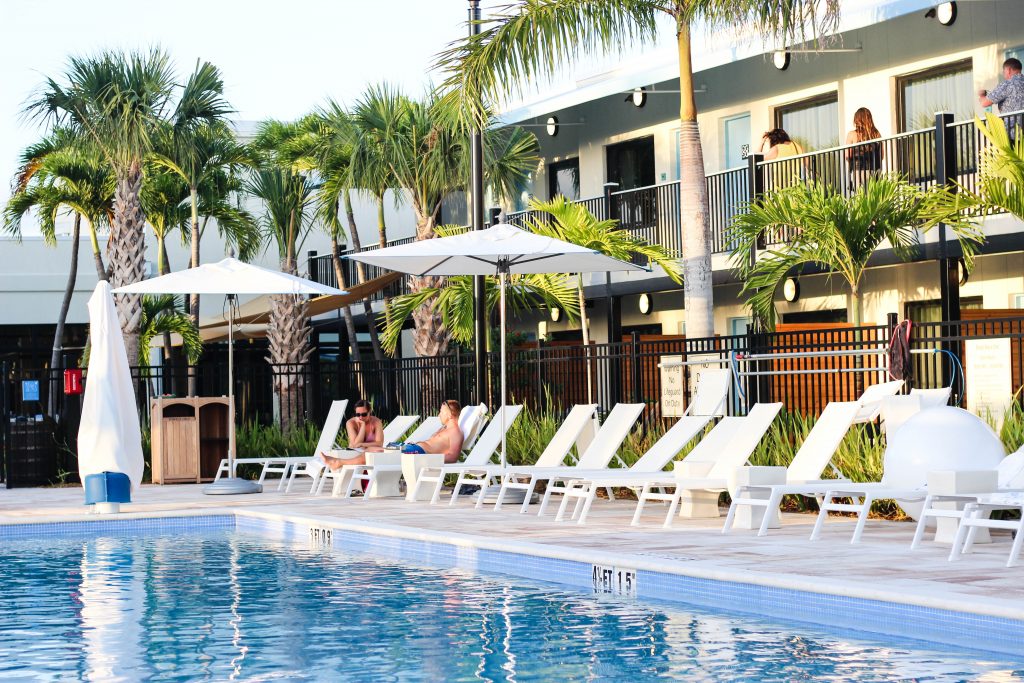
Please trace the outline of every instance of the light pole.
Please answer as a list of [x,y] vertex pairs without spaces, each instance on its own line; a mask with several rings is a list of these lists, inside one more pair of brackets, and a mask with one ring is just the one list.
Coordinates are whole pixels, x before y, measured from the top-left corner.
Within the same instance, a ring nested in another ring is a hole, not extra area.
[[[475,377],[477,402],[483,402],[487,394],[488,378],[487,345],[488,326],[486,312],[485,276],[474,276],[474,304],[476,337],[475,344]],[[482,132],[477,121],[471,134],[470,201],[470,226],[473,231],[484,230],[484,214],[483,149]],[[469,0],[468,25],[470,37],[480,33],[480,11],[479,0]]]

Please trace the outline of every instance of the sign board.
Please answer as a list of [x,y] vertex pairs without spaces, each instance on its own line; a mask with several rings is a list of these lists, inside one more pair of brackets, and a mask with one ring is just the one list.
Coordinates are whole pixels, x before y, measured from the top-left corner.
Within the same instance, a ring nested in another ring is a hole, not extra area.
[[614,566],[592,565],[592,574],[594,591],[598,593],[607,593],[631,597],[636,597],[637,591],[637,573],[635,569]]
[[22,380],[22,397],[23,401],[40,401],[40,388],[38,380]]
[[[718,353],[707,353],[703,354],[689,354],[688,360],[691,364],[689,367],[688,402],[693,400],[695,396],[697,387],[700,381],[700,374],[706,370],[718,370],[722,369],[722,356]],[[727,406],[722,404],[721,410],[725,410]],[[703,360],[709,361],[705,363],[699,363]]]
[[681,417],[685,409],[684,384],[685,367],[681,365],[670,367],[664,367],[665,364],[682,363],[682,355],[664,355],[659,358],[661,378],[661,395],[660,399],[661,413],[663,417]]
[[1001,426],[1005,412],[1012,404],[1013,392],[1011,382],[1011,341],[1008,337],[1000,339],[983,339],[967,340],[965,344],[966,366],[965,370],[966,380],[965,396],[968,409],[983,418],[992,420],[998,430]]

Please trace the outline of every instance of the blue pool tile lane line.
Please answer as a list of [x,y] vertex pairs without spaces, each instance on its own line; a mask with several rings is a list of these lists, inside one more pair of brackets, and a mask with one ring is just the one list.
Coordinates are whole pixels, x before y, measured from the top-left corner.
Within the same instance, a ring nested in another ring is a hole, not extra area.
[[584,589],[593,589],[593,565],[625,567],[636,572],[637,596],[642,599],[677,602],[875,634],[883,634],[995,652],[1019,655],[1024,649],[1024,612],[1019,605],[990,599],[966,599],[934,593],[904,594],[856,583],[724,568],[704,560],[683,561],[642,555],[428,530],[375,522],[253,510],[237,510],[232,513],[205,511],[103,516],[31,523],[0,524],[0,540],[56,535],[156,533],[197,531],[205,529],[234,528],[302,542],[329,530],[332,547],[355,552],[368,552],[389,558],[488,574],[501,574],[548,581]]
[[702,561],[683,562],[643,556],[480,537],[453,533],[441,533],[385,524],[238,510],[238,528],[260,530],[265,523],[280,524],[282,517],[306,532],[293,535],[308,538],[310,528],[329,528],[334,531],[332,542],[336,549],[371,552],[392,559],[423,562],[435,566],[549,581],[586,589],[593,589],[593,565],[625,567],[636,571],[637,597],[657,601],[664,600],[857,631],[895,636],[1013,655],[1024,653],[1024,612],[1017,606],[989,600],[962,601],[942,596],[910,595],[831,580],[808,583],[806,578],[709,567]]

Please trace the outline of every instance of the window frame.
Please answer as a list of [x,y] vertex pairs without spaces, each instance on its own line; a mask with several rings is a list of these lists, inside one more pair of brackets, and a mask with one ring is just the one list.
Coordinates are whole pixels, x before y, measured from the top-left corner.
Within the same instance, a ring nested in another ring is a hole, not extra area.
[[973,73],[973,58],[969,57],[962,59],[919,70],[914,72],[900,75],[895,77],[897,130],[898,133],[913,132],[906,128],[906,115],[905,86],[909,83],[935,77],[954,74],[964,71],[969,71]]
[[[807,109],[826,104],[835,104],[837,111],[837,129],[840,142],[842,141],[842,123],[841,119],[842,113],[839,106],[838,90],[832,90],[827,92],[818,94],[805,98],[773,106],[772,111],[773,128],[784,128],[782,121],[784,114],[791,111],[796,111]],[[802,150],[807,153],[816,150]]]
[[547,173],[547,181],[548,201],[553,200],[556,196],[553,191],[555,189],[554,184],[558,172],[575,164],[577,171],[577,182],[579,183],[576,188],[577,194],[576,198],[566,198],[575,201],[581,199],[581,192],[580,187],[582,184],[580,176],[581,172],[580,160],[579,156],[574,156],[556,161],[550,162],[545,169]]

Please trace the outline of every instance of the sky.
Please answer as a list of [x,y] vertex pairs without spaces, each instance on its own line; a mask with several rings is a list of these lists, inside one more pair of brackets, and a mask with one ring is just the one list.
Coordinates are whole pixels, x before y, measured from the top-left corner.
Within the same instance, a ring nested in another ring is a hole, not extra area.
[[[366,84],[387,81],[414,95],[423,92],[431,82],[428,72],[435,54],[466,32],[467,3],[463,0],[310,0],[295,2],[275,0],[177,0],[168,3],[149,0],[0,0],[0,203],[7,200],[19,153],[42,135],[43,128],[20,115],[27,98],[41,86],[47,76],[60,77],[71,55],[89,55],[105,49],[147,49],[158,44],[171,55],[182,78],[193,69],[198,59],[210,61],[222,70],[227,98],[236,111],[231,117],[246,122],[269,118],[294,119],[330,98],[346,103],[354,102]],[[483,2],[485,9],[498,3]]]

